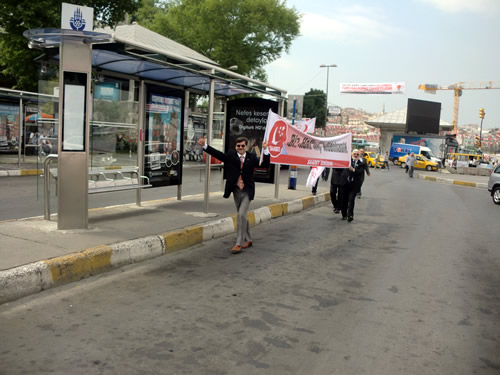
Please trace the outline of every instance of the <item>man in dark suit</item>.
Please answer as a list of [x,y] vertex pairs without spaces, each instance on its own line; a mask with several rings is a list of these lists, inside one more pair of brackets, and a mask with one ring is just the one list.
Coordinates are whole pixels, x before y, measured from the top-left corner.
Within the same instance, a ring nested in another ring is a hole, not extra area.
[[[237,211],[237,236],[236,243],[232,249],[233,254],[239,253],[244,249],[252,246],[252,242],[250,234],[247,214],[250,203],[254,198],[255,194],[255,183],[253,174],[255,168],[259,167],[259,160],[255,154],[247,152],[248,143],[248,139],[244,137],[238,137],[236,141],[235,149],[224,153],[207,145],[204,138],[200,138],[198,142],[206,152],[224,163],[224,170],[226,181],[224,193],[224,198],[229,198],[232,192]],[[264,151],[264,159],[261,167],[268,167],[270,158],[267,148],[267,142],[262,143]]]
[[364,159],[360,157],[360,153],[357,149],[352,152],[351,164],[349,167],[349,172],[347,178],[347,182],[344,187],[343,192],[341,212],[342,210],[342,220],[346,220],[349,222],[353,221],[354,217],[354,213],[355,199],[360,190],[363,181],[366,168],[366,163]]
[[[365,171],[368,176],[372,175],[370,173],[370,172],[368,163],[367,163],[365,151],[364,149],[361,149],[359,150],[360,158],[364,161],[365,165]],[[362,193],[361,192],[361,187],[363,184],[365,176],[365,174],[363,174],[361,178],[361,182],[358,194],[357,195],[357,199],[361,198]]]
[[341,212],[342,203],[343,197],[344,186],[347,184],[347,180],[349,172],[348,168],[332,168],[332,175],[330,183],[330,193],[331,201],[333,205],[334,212],[337,214]]

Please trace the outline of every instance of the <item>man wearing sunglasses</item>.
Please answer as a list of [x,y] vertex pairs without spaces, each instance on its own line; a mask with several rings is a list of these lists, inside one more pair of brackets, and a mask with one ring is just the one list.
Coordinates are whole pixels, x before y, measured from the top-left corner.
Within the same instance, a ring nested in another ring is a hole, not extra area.
[[270,158],[267,148],[267,142],[262,142],[264,157],[262,165],[259,165],[259,160],[255,153],[247,152],[248,143],[248,139],[244,137],[237,137],[236,142],[235,149],[224,153],[206,144],[205,138],[201,138],[197,141],[203,148],[205,152],[213,156],[224,163],[224,173],[226,180],[224,194],[224,198],[229,198],[232,192],[237,212],[237,237],[236,242],[232,250],[232,254],[238,254],[244,249],[252,246],[252,242],[249,229],[249,224],[247,215],[250,201],[254,199],[255,193],[254,169],[258,167],[266,168],[269,166]]

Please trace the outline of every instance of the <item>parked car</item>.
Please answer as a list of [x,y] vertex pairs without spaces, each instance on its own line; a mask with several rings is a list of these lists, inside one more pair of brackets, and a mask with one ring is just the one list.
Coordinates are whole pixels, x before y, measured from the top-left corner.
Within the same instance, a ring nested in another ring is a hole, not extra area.
[[[425,156],[421,155],[415,155],[416,159],[415,164],[415,169],[424,169],[428,171],[437,171],[439,167],[438,163],[428,159]],[[402,156],[398,158],[397,164],[399,164],[403,169],[406,165],[405,160],[406,160],[406,156]]]
[[500,205],[500,165],[497,165],[495,169],[492,172],[489,179],[488,184],[488,190],[491,194],[492,199],[495,204]]
[[491,169],[491,170],[495,168],[492,165],[485,161],[478,162],[480,163],[475,167],[480,168]]

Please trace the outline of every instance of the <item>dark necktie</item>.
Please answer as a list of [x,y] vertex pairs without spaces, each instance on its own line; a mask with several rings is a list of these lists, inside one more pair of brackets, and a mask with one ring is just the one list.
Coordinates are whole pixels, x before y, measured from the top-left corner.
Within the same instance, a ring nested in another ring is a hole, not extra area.
[[241,191],[244,187],[244,184],[241,173],[242,171],[243,166],[244,162],[244,156],[240,156],[240,174],[237,183],[237,185],[240,189]]

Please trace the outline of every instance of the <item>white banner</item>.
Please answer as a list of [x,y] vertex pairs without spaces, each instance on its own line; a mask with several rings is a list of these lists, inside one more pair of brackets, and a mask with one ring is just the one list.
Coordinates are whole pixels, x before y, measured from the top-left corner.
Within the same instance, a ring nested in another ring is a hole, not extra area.
[[309,175],[306,182],[306,186],[311,187],[315,186],[316,183],[319,178],[324,170],[325,170],[325,167],[312,167],[310,171]]
[[300,131],[289,123],[287,119],[281,117],[270,110],[267,121],[264,141],[268,141],[268,149],[271,156],[271,163],[281,164],[311,166],[335,168],[348,168],[351,160],[352,134],[349,133],[334,137],[322,138],[313,136]]
[[345,94],[405,94],[405,82],[399,82],[395,83],[340,83],[340,93]]
[[292,126],[305,133],[312,134],[315,130],[315,126],[316,118],[311,118],[313,119],[301,120],[295,120]]

